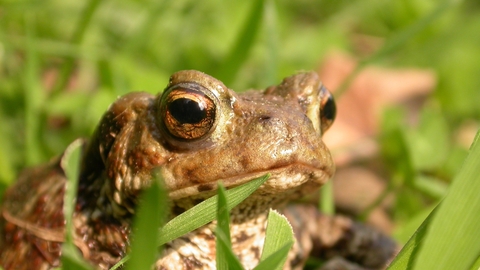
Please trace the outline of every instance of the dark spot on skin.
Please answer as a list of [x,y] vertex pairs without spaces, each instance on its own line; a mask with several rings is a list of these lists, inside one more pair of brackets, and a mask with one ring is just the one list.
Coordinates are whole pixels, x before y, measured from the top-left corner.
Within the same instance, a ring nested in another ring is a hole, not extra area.
[[196,183],[200,183],[194,176],[194,174],[195,170],[193,169],[187,169],[185,170],[184,171],[184,175],[186,179],[189,179],[189,181],[196,184]]
[[215,235],[214,234],[200,233],[199,232],[199,236],[205,239],[206,240],[213,240],[215,239]]
[[237,243],[240,243],[248,239],[249,238],[247,234],[243,231],[242,231],[240,235],[235,237]]
[[265,115],[261,115],[259,118],[259,120],[263,121],[271,119],[271,116]]
[[185,209],[177,205],[174,205],[172,211],[175,215],[179,215],[185,211]]
[[250,158],[249,160],[248,156],[242,156],[240,160],[239,161],[240,165],[241,163],[242,168],[248,168],[248,167],[251,163]]
[[214,188],[213,185],[209,184],[202,184],[198,186],[197,189],[199,192],[208,191],[212,190]]
[[254,246],[253,245],[250,249],[254,254],[255,258],[260,258],[260,252],[258,247]]
[[203,264],[198,260],[194,257],[193,256],[189,256],[184,258],[184,262],[186,267],[184,268],[189,269],[193,269],[203,267]]
[[303,261],[301,256],[300,254],[296,254],[296,255],[290,263],[291,268],[296,268],[298,266],[302,265]]
[[203,199],[197,198],[199,199],[194,199],[193,201],[193,205],[196,205],[204,201],[204,199]]

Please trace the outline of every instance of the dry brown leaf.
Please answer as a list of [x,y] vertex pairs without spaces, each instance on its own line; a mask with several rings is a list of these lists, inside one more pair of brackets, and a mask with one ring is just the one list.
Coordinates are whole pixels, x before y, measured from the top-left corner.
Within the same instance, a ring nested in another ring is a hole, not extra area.
[[[386,106],[392,105],[423,98],[432,92],[436,84],[436,77],[433,71],[422,69],[391,69],[372,66],[368,66],[358,73],[348,89],[344,92],[337,101],[337,117],[333,126],[324,136],[325,142],[333,152],[337,165],[345,164],[362,157],[370,157],[376,153],[378,147],[373,137],[378,133],[381,114]],[[336,52],[329,54],[319,70],[319,74],[327,88],[334,93],[342,83],[358,64],[357,60],[343,53]]]

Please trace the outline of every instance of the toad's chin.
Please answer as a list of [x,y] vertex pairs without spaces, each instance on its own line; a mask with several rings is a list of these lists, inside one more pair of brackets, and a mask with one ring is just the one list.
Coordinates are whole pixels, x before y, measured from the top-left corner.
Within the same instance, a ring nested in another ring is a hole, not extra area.
[[213,193],[217,188],[217,183],[222,182],[226,188],[234,187],[248,182],[254,179],[265,175],[270,174],[269,178],[259,189],[256,193],[266,195],[285,193],[287,191],[294,192],[300,196],[314,191],[325,183],[331,177],[332,172],[314,167],[307,164],[298,163],[263,171],[247,173],[242,175],[220,179],[216,181],[194,185],[169,192],[169,199],[176,200],[188,197],[207,197]]

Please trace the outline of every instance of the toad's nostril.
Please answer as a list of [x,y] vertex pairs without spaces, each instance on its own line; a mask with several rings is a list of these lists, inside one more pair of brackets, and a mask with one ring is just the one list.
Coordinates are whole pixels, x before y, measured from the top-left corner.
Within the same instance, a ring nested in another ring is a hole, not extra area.
[[262,121],[266,120],[270,120],[271,118],[271,116],[265,115],[261,115],[260,117],[259,115],[259,120],[264,120]]

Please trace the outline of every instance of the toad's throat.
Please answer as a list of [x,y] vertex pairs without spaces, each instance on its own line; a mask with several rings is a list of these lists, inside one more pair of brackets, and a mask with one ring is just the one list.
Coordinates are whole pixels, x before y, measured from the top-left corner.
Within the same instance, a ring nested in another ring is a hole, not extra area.
[[237,186],[248,182],[253,179],[264,176],[268,173],[271,175],[267,181],[259,188],[266,192],[273,194],[274,193],[279,193],[304,185],[302,184],[310,183],[314,187],[318,187],[324,184],[331,176],[333,172],[323,168],[314,167],[310,165],[302,163],[297,163],[279,167],[259,171],[257,172],[252,172],[232,177],[222,178],[215,181],[193,185],[169,192],[170,199],[175,200],[204,193],[210,193],[217,189],[217,184],[221,181],[226,188]]

